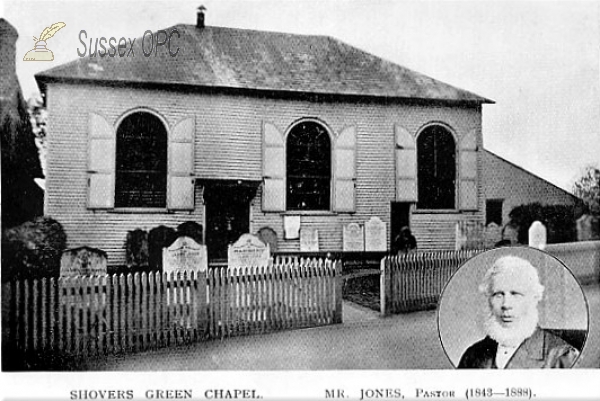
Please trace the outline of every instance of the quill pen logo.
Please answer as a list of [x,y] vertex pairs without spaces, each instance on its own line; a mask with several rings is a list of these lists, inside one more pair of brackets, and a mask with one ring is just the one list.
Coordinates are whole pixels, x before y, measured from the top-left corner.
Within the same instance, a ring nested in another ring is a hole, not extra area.
[[54,57],[53,52],[46,47],[48,39],[52,38],[59,30],[67,25],[63,22],[57,22],[48,27],[44,29],[39,38],[34,37],[35,47],[31,50],[27,52],[22,61],[53,61]]

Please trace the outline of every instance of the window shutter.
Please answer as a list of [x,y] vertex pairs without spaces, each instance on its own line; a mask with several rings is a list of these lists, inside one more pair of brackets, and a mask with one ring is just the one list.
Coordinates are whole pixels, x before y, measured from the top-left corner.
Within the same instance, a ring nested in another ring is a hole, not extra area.
[[194,206],[194,145],[195,121],[193,117],[188,117],[176,124],[171,133],[169,143],[168,177],[167,200],[167,207],[171,210],[193,210]]
[[461,140],[460,147],[460,208],[463,210],[478,210],[478,190],[477,179],[478,175],[477,150],[477,129],[473,129]]
[[275,125],[268,123],[264,123],[263,130],[263,182],[264,180],[262,199],[263,197],[263,211],[268,212],[280,212],[285,211],[285,194],[284,179],[285,175],[284,160],[284,141],[282,135]]
[[95,209],[109,209],[114,207],[115,162],[115,154],[116,140],[113,128],[103,116],[90,112],[88,124],[89,122],[88,177],[88,207]]
[[396,200],[404,202],[417,202],[417,185],[416,178],[417,174],[416,167],[416,147],[414,138],[403,126],[395,125],[396,178]]
[[355,196],[356,180],[356,127],[346,127],[340,134],[336,140],[335,144],[334,195],[334,210],[338,212],[355,212],[356,206]]

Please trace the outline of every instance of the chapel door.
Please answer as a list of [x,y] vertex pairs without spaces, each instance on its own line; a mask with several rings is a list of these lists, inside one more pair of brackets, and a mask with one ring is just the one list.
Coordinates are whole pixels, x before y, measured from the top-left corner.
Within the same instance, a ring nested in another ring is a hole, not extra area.
[[391,220],[390,239],[390,243],[393,249],[394,240],[400,233],[401,229],[404,227],[410,227],[410,218],[411,202],[391,202]]
[[216,264],[227,263],[227,256],[228,246],[233,243],[243,234],[249,232],[250,227],[249,223],[250,217],[250,201],[254,196],[255,191],[248,187],[233,185],[213,185],[205,188],[206,237],[205,241],[207,248],[209,262]]

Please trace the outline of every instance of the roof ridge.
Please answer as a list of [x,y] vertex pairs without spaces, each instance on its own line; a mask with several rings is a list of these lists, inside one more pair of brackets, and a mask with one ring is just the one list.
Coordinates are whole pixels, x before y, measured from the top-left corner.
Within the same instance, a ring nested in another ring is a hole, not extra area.
[[193,24],[178,23],[178,24],[172,26],[178,26],[178,25],[196,29],[204,30],[209,29],[218,29],[238,31],[252,32],[261,33],[272,34],[276,34],[288,36],[316,37],[327,38],[331,38],[336,39],[329,35],[319,34],[313,34],[297,33],[278,31],[280,30],[274,31],[261,29],[249,28],[240,28],[224,26],[212,25],[207,25],[203,28],[199,28]]

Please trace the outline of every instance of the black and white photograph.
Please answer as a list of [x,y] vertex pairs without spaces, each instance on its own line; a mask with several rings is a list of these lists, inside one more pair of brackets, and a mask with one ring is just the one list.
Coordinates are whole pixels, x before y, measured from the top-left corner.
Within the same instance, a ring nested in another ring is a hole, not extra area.
[[462,265],[448,283],[441,296],[438,312],[440,338],[449,357],[457,368],[474,369],[512,369],[573,368],[583,351],[588,331],[588,311],[586,299],[578,282],[573,275],[560,261],[537,249],[526,247],[501,247],[477,255]]
[[[600,369],[600,2],[494,1],[292,0],[118,1],[7,0],[0,4],[0,115],[2,163],[1,272],[2,323],[0,393],[3,399],[381,399],[591,399],[600,397],[594,378]],[[494,375],[477,373],[477,369],[495,369]]]

